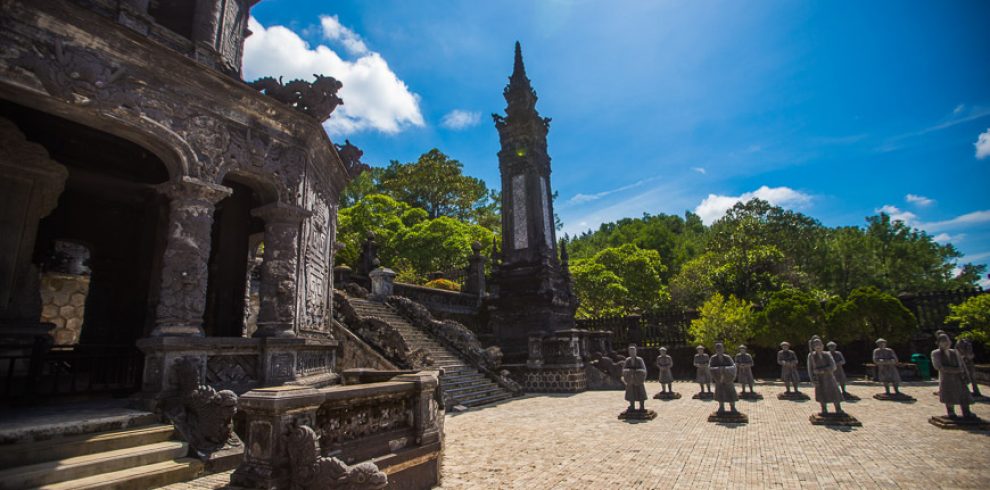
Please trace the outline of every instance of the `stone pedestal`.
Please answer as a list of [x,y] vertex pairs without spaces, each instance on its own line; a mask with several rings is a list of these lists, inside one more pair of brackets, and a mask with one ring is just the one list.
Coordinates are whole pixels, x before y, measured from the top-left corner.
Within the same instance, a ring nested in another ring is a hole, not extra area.
[[655,411],[650,409],[640,410],[636,409],[632,410],[627,409],[618,415],[618,420],[650,420],[655,419],[657,415]]
[[703,400],[713,400],[714,396],[713,392],[699,392],[692,396],[692,399]]
[[724,411],[723,412],[715,411],[710,414],[708,418],[708,422],[726,424],[744,424],[748,423],[748,416],[740,412]]
[[778,394],[777,398],[780,400],[803,401],[810,400],[809,396],[803,392],[791,391],[793,392],[786,392]]
[[844,393],[843,395],[844,401],[851,402],[859,401],[862,399],[861,398],[853,394],[849,393]]
[[738,398],[745,400],[760,400],[764,399],[763,395],[759,393],[746,391],[748,392],[743,392],[738,394]]
[[947,416],[934,416],[929,419],[929,423],[942,429],[957,430],[985,431],[990,430],[990,421],[977,417],[971,417],[967,418],[961,417],[951,418]]
[[389,268],[379,267],[369,273],[371,284],[371,294],[368,298],[375,301],[383,301],[393,295],[394,285],[394,280],[397,274]]
[[670,400],[679,399],[683,396],[679,393],[675,392],[657,392],[653,397],[653,399],[664,400]]
[[890,401],[910,403],[917,401],[913,396],[907,395],[903,393],[877,393],[872,398],[883,401]]
[[846,413],[835,413],[831,412],[827,414],[823,414],[817,413],[810,416],[809,420],[814,425],[843,426],[847,427],[862,426],[862,423],[852,416]]

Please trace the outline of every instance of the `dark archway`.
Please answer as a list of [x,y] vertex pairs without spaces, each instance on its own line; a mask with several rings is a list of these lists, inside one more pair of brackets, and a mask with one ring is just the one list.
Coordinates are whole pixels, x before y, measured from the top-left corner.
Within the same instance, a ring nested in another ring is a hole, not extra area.
[[223,185],[232,189],[232,194],[217,204],[213,224],[204,330],[207,336],[239,337],[247,333],[246,320],[248,289],[250,282],[249,275],[254,264],[256,243],[252,243],[252,237],[264,232],[264,222],[250,214],[252,210],[266,203],[265,194],[256,184],[247,179],[231,173],[223,181]]
[[67,168],[69,175],[55,210],[40,222],[35,248],[34,262],[44,267],[57,258],[56,245],[67,241],[86,244],[90,254],[88,265],[91,272],[81,336],[78,341],[80,345],[134,345],[134,341],[150,331],[154,320],[154,310],[168,209],[165,199],[156,192],[156,186],[170,179],[166,166],[155,154],[134,143],[114,135],[55,116],[8,102],[0,102],[0,114],[14,121],[30,141],[42,145],[53,159]]

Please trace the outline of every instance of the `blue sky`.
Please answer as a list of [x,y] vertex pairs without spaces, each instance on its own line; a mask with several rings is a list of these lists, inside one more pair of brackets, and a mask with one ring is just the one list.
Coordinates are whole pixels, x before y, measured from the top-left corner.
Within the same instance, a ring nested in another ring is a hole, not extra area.
[[326,125],[333,140],[349,139],[365,151],[365,162],[382,166],[390,160],[411,161],[434,146],[464,163],[466,172],[498,187],[498,139],[489,114],[504,110],[502,90],[511,71],[513,41],[521,41],[528,74],[539,96],[538,110],[553,119],[549,136],[558,211],[570,235],[622,217],[694,211],[710,222],[736,200],[755,195],[806,213],[830,225],[860,225],[880,208],[956,246],[976,263],[990,261],[990,1],[807,2],[787,1],[433,1],[313,1],[265,0],[251,10],[254,19],[245,57],[245,79],[274,75],[309,78],[317,71],[342,79],[344,104]]

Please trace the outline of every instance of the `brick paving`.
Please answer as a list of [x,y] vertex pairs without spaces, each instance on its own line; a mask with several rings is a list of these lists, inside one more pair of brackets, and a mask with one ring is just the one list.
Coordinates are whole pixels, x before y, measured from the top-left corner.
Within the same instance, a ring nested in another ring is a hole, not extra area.
[[[706,422],[717,403],[690,399],[698,385],[680,382],[673,387],[686,396],[676,401],[649,400],[646,405],[659,413],[655,420],[631,424],[615,418],[626,406],[621,392],[588,392],[570,395],[532,395],[457,414],[447,414],[442,489],[527,489],[782,488],[990,488],[990,432],[967,432],[938,429],[927,422],[930,416],[944,414],[933,393],[936,383],[913,383],[902,390],[918,399],[916,403],[881,402],[871,397],[883,388],[873,383],[853,383],[849,390],[863,399],[843,406],[863,423],[863,427],[838,429],[811,425],[807,418],[819,408],[816,402],[777,401],[776,394],[784,390],[782,384],[758,384],[757,389],[766,399],[757,401],[739,401],[738,408],[750,416],[748,425],[726,426]],[[221,489],[229,475],[221,474],[183,484],[170,486],[168,490]],[[983,418],[990,418],[990,404],[977,404],[973,410]],[[651,397],[660,387],[656,382],[646,384]]]

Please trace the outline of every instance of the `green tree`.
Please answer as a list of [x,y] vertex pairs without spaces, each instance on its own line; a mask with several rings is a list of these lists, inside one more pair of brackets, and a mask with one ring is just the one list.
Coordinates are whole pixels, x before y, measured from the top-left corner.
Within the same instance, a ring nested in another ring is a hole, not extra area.
[[[492,231],[480,226],[459,221],[445,216],[434,219],[422,220],[400,230],[395,235],[393,241],[399,260],[403,262],[395,266],[412,268],[419,276],[436,271],[447,271],[465,267],[472,252],[471,245],[477,241],[490,251],[493,235]],[[487,253],[484,247],[482,253]]]
[[857,340],[874,340],[881,337],[892,343],[907,341],[917,329],[917,322],[913,314],[895,297],[874,287],[864,287],[853,290],[845,300],[836,304],[828,313],[829,336],[843,342]]
[[693,342],[713,349],[714,342],[723,341],[729,350],[734,346],[750,341],[757,333],[756,329],[757,325],[756,316],[753,311],[753,304],[748,301],[730,295],[726,298],[721,293],[715,293],[699,308],[699,318],[692,320],[688,332]]
[[963,332],[960,337],[964,336],[972,340],[981,342],[990,346],[990,294],[981,294],[969,298],[962,303],[950,306],[950,313],[945,319],[945,323],[957,324]]
[[819,300],[813,293],[793,288],[786,288],[776,292],[771,296],[768,304],[760,314],[760,321],[762,328],[757,340],[758,344],[767,347],[775,346],[780,342],[785,340],[794,345],[799,345],[808,340],[815,334],[826,336],[826,315]]
[[571,273],[575,280],[575,291],[581,303],[580,313],[584,316],[600,316],[604,314],[626,314],[641,313],[657,310],[669,304],[669,295],[661,280],[661,274],[665,268],[659,254],[654,250],[644,250],[633,244],[628,244],[613,248],[607,248],[597,253],[591,258],[573,260],[571,267]]
[[382,193],[379,183],[383,169],[378,167],[372,167],[368,170],[363,172],[353,179],[350,182],[341,193],[340,202],[340,207],[345,208],[357,204],[360,200],[369,195]]
[[895,294],[906,292],[913,293],[941,289],[958,285],[954,280],[953,271],[956,267],[955,260],[962,255],[950,244],[941,245],[934,241],[932,237],[923,231],[912,228],[900,220],[893,220],[885,213],[867,218],[866,235],[876,259],[875,285],[882,290]]
[[351,207],[344,208],[339,211],[337,237],[344,246],[337,256],[337,262],[354,266],[360,254],[361,246],[369,232],[373,232],[378,246],[378,255],[383,264],[394,264],[400,254],[394,239],[396,235],[409,227],[426,220],[427,216],[424,210],[411,207],[388,196],[377,194],[372,194],[364,197]]

